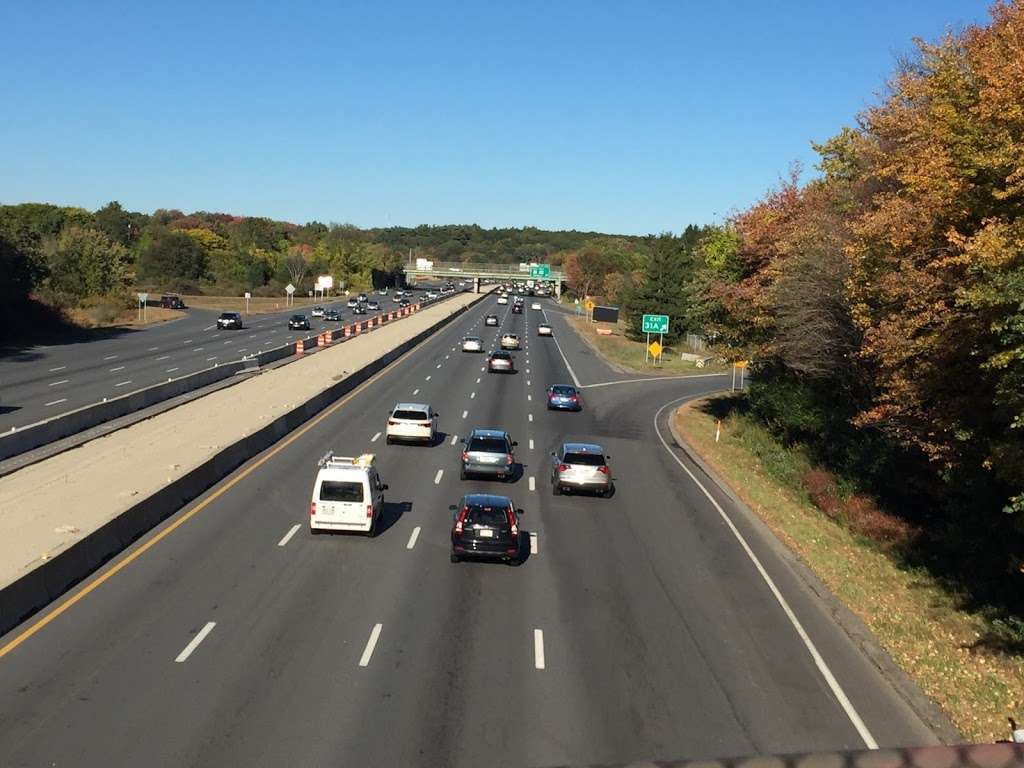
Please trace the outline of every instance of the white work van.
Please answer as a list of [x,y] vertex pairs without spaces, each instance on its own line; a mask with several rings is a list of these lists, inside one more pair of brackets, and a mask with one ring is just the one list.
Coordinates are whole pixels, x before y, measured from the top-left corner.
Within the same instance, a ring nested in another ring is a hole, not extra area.
[[383,492],[389,487],[381,481],[376,468],[374,454],[366,454],[356,457],[337,456],[330,452],[320,459],[310,506],[310,530],[313,535],[325,531],[355,531],[364,532],[371,536],[375,535],[383,510],[384,501]]

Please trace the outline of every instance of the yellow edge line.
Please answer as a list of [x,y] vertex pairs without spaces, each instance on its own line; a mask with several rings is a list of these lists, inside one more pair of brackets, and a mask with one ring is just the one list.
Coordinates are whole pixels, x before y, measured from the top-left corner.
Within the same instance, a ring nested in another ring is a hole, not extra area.
[[242,470],[209,496],[138,548],[91,581],[77,593],[63,602],[0,648],[0,660],[138,558],[234,486],[336,411],[374,382],[421,347],[417,346],[403,354],[397,359],[359,385],[351,392],[316,416],[273,447],[264,455],[248,467]]

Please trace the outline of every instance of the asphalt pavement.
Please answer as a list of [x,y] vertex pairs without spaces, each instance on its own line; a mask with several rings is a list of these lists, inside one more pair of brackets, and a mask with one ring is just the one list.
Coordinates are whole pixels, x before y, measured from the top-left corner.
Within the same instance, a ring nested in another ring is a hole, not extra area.
[[[0,357],[0,432],[23,427],[98,402],[218,365],[228,363],[358,320],[364,320],[398,308],[391,295],[374,295],[370,297],[380,301],[381,311],[356,316],[346,307],[347,297],[322,303],[325,308],[339,311],[341,323],[311,317],[309,308],[288,309],[278,312],[245,316],[243,330],[219,330],[215,324],[220,312],[190,308],[184,317],[146,327],[113,329],[105,338],[29,348]],[[288,316],[297,313],[309,317],[311,330],[289,331]]]
[[[41,614],[0,639],[0,742],[5,766],[237,765],[500,766],[617,763],[646,759],[701,758],[935,743],[935,739],[796,574],[776,543],[717,491],[698,486],[664,424],[673,403],[719,388],[722,378],[656,379],[629,383],[587,355],[552,312],[555,339],[535,336],[542,311],[515,315],[489,298],[286,440],[254,459]],[[386,518],[378,537],[309,534],[308,507],[318,458],[329,449],[349,455],[375,451],[386,490]],[[524,559],[519,565],[449,561],[450,505],[470,489],[506,493],[524,510]],[[611,457],[616,493],[609,499],[551,494],[549,452],[566,439],[601,443]],[[475,427],[506,428],[518,442],[515,481],[459,480],[459,439]],[[389,410],[397,401],[429,401],[439,413],[443,439],[432,447],[386,445],[382,435]],[[515,375],[487,374],[483,355],[460,352],[463,334],[481,335],[491,349],[507,329],[524,337]],[[572,381],[567,363],[586,386],[582,413],[547,412],[543,397],[547,385]],[[494,312],[502,327],[484,328],[483,316]]]

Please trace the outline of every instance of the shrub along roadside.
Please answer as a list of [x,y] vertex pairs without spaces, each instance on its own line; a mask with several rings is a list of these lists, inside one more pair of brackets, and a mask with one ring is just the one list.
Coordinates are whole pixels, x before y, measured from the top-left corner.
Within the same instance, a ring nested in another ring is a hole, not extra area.
[[[910,566],[901,554],[913,545],[917,531],[876,507],[869,498],[848,493],[830,474],[817,469],[799,447],[785,447],[748,415],[734,407],[737,399],[726,396],[685,404],[674,415],[677,431],[733,490],[871,630],[890,655],[945,712],[969,740],[990,741],[1007,736],[1007,717],[1024,715],[1024,655],[1013,651],[1015,643],[992,643],[985,640],[999,634],[1014,636],[1021,626],[1011,617],[995,617],[949,590],[927,570]],[[715,443],[715,420],[722,413],[721,442]]]

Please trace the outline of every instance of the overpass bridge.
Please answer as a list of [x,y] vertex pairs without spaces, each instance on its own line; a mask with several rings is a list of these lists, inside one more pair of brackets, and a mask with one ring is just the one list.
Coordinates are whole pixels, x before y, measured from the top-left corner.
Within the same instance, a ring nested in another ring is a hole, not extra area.
[[548,277],[531,276],[530,271],[522,271],[518,264],[448,262],[432,261],[429,265],[408,263],[402,268],[407,282],[442,279],[447,280],[473,280],[474,292],[479,292],[481,279],[502,281],[517,280],[549,280],[554,282],[556,296],[560,296],[565,275],[561,268],[551,266]]

